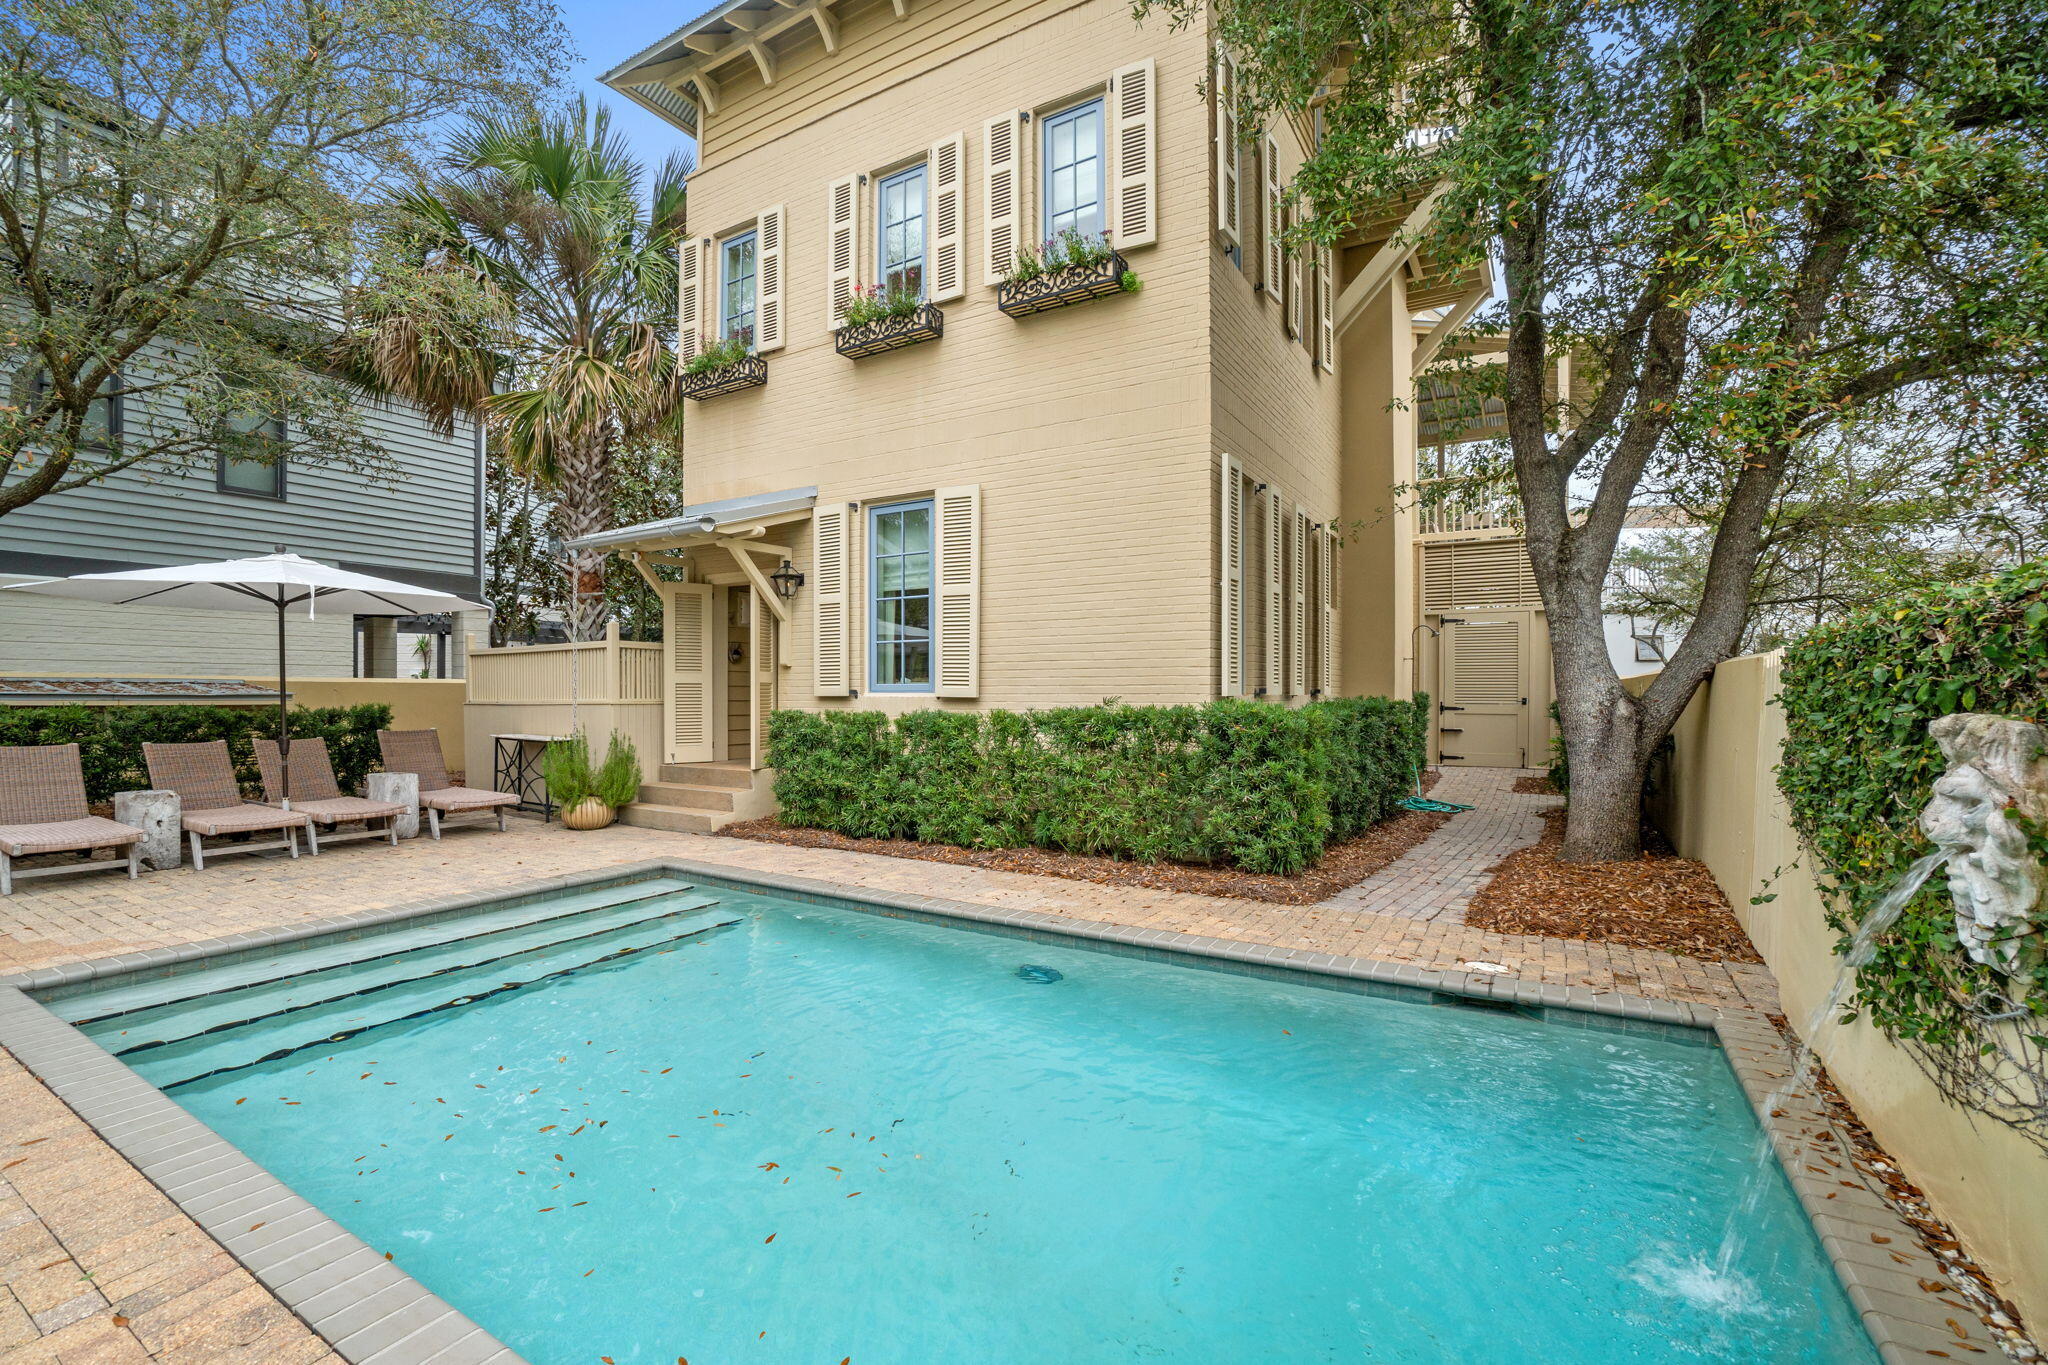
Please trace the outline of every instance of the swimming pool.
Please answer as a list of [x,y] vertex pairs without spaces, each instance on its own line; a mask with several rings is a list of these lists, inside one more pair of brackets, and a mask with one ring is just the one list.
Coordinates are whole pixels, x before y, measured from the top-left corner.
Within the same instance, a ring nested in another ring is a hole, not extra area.
[[673,878],[585,891],[409,931],[68,994],[51,1005],[291,1186],[537,1365],[559,1362],[1178,1360],[1708,1360],[1858,1362],[1876,1358],[1807,1223],[1777,1171],[1727,1272],[1711,1268],[1726,1216],[1753,1174],[1754,1118],[1711,1034],[1556,1023],[971,930]]

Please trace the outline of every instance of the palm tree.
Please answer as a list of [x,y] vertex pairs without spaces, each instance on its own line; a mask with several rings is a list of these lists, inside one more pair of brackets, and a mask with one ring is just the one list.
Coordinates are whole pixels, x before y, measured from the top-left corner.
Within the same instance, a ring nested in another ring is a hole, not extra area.
[[[395,198],[377,260],[377,285],[359,299],[343,363],[363,383],[417,402],[445,432],[459,413],[483,419],[495,454],[554,493],[565,539],[608,530],[611,458],[622,442],[681,438],[681,377],[675,349],[677,245],[684,231],[688,159],[669,156],[643,200],[644,167],[611,130],[608,109],[579,100],[568,111],[513,121],[479,120],[452,138],[438,175]],[[577,640],[599,638],[610,613],[602,591],[603,555],[583,550],[565,556],[572,589],[569,627]]]

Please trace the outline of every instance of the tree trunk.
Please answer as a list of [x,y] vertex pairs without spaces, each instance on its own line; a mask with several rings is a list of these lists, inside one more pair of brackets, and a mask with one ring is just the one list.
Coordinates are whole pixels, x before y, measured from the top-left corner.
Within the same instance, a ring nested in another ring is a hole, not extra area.
[[[560,518],[564,539],[574,539],[609,530],[610,439],[608,433],[598,431],[562,457],[557,477]],[[605,595],[603,570],[606,556],[604,551],[579,550],[568,552],[564,566],[570,592],[565,615],[574,641],[602,640],[612,611]]]
[[1643,705],[1620,685],[1603,653],[1596,666],[1580,652],[1566,648],[1556,655],[1560,724],[1566,748],[1569,788],[1565,837],[1559,858],[1571,862],[1628,861],[1641,855],[1641,792],[1650,757],[1663,736],[1649,734]]

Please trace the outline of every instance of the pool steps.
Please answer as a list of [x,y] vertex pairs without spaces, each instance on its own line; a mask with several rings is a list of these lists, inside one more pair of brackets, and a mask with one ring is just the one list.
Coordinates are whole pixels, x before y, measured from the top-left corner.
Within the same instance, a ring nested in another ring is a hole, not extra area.
[[216,991],[83,1025],[88,1035],[119,1054],[197,1036],[231,1026],[463,968],[481,966],[535,948],[562,947],[618,929],[717,906],[715,897],[671,893],[578,913],[572,922],[564,923],[560,917],[334,965],[278,979]]
[[[291,947],[289,961],[299,975],[486,934],[502,929],[536,925],[599,909],[611,909],[696,889],[693,883],[677,878],[661,877],[567,894],[542,904],[515,905],[500,910],[474,913],[409,928],[389,929],[319,945]],[[49,1009],[70,1024],[80,1025],[143,1009],[276,980],[278,957],[265,955],[139,981],[133,985],[96,990],[89,994],[48,1002]]]
[[[340,1042],[368,1029],[426,1015],[637,952],[663,947],[740,923],[738,918],[708,918],[695,907],[572,941],[531,948],[476,965],[392,983],[369,991],[254,1019],[176,1042],[116,1053],[154,1085],[167,1088],[328,1043]],[[104,1046],[116,1046],[111,1024],[104,1031],[83,1030]]]

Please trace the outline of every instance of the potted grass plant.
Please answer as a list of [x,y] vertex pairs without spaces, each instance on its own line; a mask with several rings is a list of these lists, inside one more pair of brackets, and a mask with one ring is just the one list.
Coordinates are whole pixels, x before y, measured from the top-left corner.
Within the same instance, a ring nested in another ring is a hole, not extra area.
[[616,732],[612,733],[602,762],[594,764],[587,736],[580,732],[548,746],[542,758],[542,775],[550,796],[560,809],[563,826],[579,831],[604,828],[615,820],[618,808],[636,800],[643,775],[633,744]]

